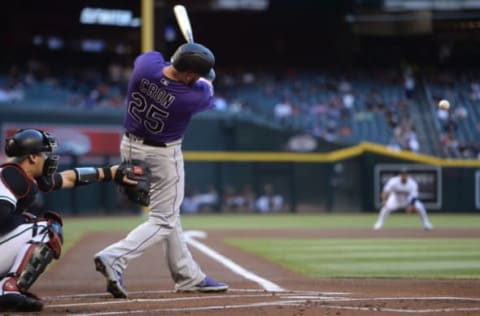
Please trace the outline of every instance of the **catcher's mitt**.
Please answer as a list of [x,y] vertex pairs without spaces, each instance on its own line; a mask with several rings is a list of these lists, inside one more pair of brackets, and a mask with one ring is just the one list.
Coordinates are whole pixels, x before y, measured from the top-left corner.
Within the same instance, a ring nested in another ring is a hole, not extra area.
[[414,205],[408,205],[406,209],[406,213],[409,214],[415,214],[417,211]]
[[[149,194],[151,179],[151,171],[148,164],[146,162],[138,160],[133,160],[129,161],[124,161],[119,165],[115,175],[115,182],[120,185],[125,194],[127,195],[128,199],[136,203],[144,206],[148,206],[150,202],[150,198]],[[139,182],[135,185],[128,184],[123,181],[124,176],[131,180]]]

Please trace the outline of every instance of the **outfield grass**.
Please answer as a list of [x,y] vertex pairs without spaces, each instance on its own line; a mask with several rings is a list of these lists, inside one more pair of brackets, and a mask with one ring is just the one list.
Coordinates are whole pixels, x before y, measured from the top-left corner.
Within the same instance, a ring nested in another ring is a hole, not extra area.
[[306,276],[316,278],[371,278],[480,278],[480,240],[476,239],[389,239],[357,238],[350,239],[228,239],[227,243],[277,263],[290,270],[298,272]]
[[[185,229],[281,229],[324,228],[328,229],[343,228],[372,228],[376,218],[377,214],[325,215],[273,215],[269,214],[263,215],[238,215],[227,214],[223,215],[182,215],[182,224]],[[141,216],[127,216],[123,217],[103,217],[81,218],[65,218],[65,229],[72,231],[73,233],[91,231],[120,230],[128,230],[133,228],[146,218]],[[436,228],[480,228],[480,215],[462,215],[430,215],[432,221]],[[400,214],[393,214],[388,217],[384,228],[398,228],[421,227],[420,216]]]
[[[310,277],[319,278],[323,277],[430,278],[480,278],[480,239],[449,239],[429,238],[407,239],[366,238],[344,239],[283,239],[257,238],[255,239],[228,239],[227,242],[245,251],[250,252]],[[191,215],[182,217],[182,222],[185,229],[229,229],[302,229],[371,228],[376,218],[376,214],[328,215]],[[143,221],[145,217],[65,218],[65,252],[84,234],[95,231],[122,231],[127,232]],[[447,228],[466,229],[480,229],[480,215],[440,215],[432,214],[431,220],[437,229]],[[408,216],[404,214],[393,214],[387,220],[385,228],[422,228],[419,216]]]
[[[286,229],[319,228],[333,229],[338,228],[372,228],[377,218],[377,214],[355,214],[333,215],[328,214],[314,215],[271,215],[273,214],[257,215],[237,215],[228,214],[220,216],[214,215],[191,215],[182,217],[182,221],[184,228],[189,229]],[[430,215],[432,222],[436,228],[480,228],[480,214],[476,215],[437,215]],[[421,221],[419,215],[408,215],[400,213],[394,213],[387,218],[384,228],[401,228],[422,227]]]

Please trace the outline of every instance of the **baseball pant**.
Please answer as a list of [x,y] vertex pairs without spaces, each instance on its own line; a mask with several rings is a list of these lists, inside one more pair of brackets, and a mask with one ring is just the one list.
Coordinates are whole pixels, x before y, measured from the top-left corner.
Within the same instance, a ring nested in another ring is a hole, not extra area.
[[[408,207],[408,201],[404,199],[399,199],[394,195],[390,195],[387,199],[385,204],[380,211],[377,221],[375,225],[375,229],[381,229],[387,216],[392,212],[396,211],[400,209],[404,209]],[[425,208],[422,202],[417,199],[414,204],[415,208],[420,215],[424,228],[430,228],[433,226],[430,222]]]
[[35,226],[34,223],[30,223],[19,225],[17,228],[5,235],[0,237],[0,276],[5,275],[8,273],[17,271],[19,266],[32,242],[47,243],[50,239],[46,221],[38,221]]
[[184,169],[183,156],[180,143],[167,147],[156,147],[145,145],[140,141],[132,140],[124,136],[121,145],[122,160],[136,159],[143,160],[149,164],[152,172],[152,179],[150,191],[151,198],[150,211],[148,220],[131,231],[126,238],[104,249],[96,254],[106,260],[116,271],[123,272],[131,260],[140,256],[149,248],[163,242],[169,270],[175,283],[175,288],[181,290],[190,288],[203,280],[205,275],[193,258],[187,246],[180,219],[180,206],[184,196]]

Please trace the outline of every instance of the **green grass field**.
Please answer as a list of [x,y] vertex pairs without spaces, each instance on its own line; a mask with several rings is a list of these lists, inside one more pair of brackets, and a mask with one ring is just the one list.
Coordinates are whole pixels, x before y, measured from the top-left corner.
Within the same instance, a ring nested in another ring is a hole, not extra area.
[[396,239],[350,238],[348,239],[321,239],[317,240],[293,239],[232,239],[227,242],[249,252],[253,253],[277,263],[291,270],[299,272],[306,276],[322,278],[329,277],[336,277],[363,278],[367,277],[384,278],[480,278],[480,239]]
[[[295,239],[246,238],[225,240],[230,244],[243,250],[255,254],[292,270],[314,278],[340,278],[344,277],[371,278],[480,278],[480,239],[440,238],[426,238],[387,239],[385,238]],[[211,215],[183,216],[182,221],[185,229],[226,229],[230,230],[241,229],[300,229],[371,228],[376,218],[376,213],[366,215]],[[143,221],[142,217],[103,217],[99,218],[65,218],[65,234],[66,238],[65,249],[71,247],[82,235],[92,231],[119,230],[128,231]],[[480,215],[431,215],[431,219],[437,229],[447,228],[464,229],[480,229]],[[407,216],[403,214],[394,215],[387,220],[385,228],[422,228],[418,216]]]

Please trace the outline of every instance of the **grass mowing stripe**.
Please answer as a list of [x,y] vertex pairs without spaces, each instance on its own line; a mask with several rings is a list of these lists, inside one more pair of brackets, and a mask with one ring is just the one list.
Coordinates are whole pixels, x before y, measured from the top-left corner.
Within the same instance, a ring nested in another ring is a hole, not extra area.
[[289,269],[296,271],[311,277],[371,277],[446,278],[480,278],[480,244],[477,239],[370,239],[330,239],[326,240],[300,239],[246,239],[227,239],[228,243],[282,265]]
[[[294,229],[301,228],[305,229],[312,228],[340,229],[357,228],[364,228],[371,229],[377,218],[377,213],[372,213],[368,214],[320,214],[316,215],[296,214],[243,214],[239,215],[235,214],[211,215],[182,215],[182,221],[185,228],[192,229]],[[436,228],[476,228],[480,227],[480,215],[463,214],[441,215],[433,214],[429,216]],[[421,221],[419,216],[411,216],[399,213],[394,213],[387,218],[385,229],[392,228],[415,228],[422,229]]]
[[[385,253],[371,252],[366,253],[338,253],[340,254],[322,253],[321,262],[336,262],[340,259],[347,260],[353,260],[365,262],[372,262],[379,261],[388,262],[392,261],[397,262],[410,262],[412,257],[416,257],[416,261],[419,262],[423,260],[428,261],[447,260],[451,260],[451,258],[455,258],[455,260],[478,260],[478,254],[467,254],[459,252],[450,252],[446,253],[430,252],[421,254],[417,252],[404,252],[400,253],[396,252]],[[298,260],[311,258],[311,255],[300,252],[294,252],[289,254],[293,256]]]
[[[371,229],[376,219],[377,213],[369,214],[344,214],[340,215],[324,214],[313,215],[295,214],[235,214],[207,215],[202,214],[196,215],[182,215],[182,223],[185,229],[297,229],[320,228],[328,229],[363,228]],[[130,230],[144,220],[146,216],[130,216],[112,217],[91,217],[87,218],[65,217],[65,228],[70,230],[91,231]],[[431,214],[431,219],[436,228],[480,228],[480,215],[443,215]],[[408,228],[422,228],[419,216],[407,216],[403,214],[392,214],[388,219],[385,227]]]

